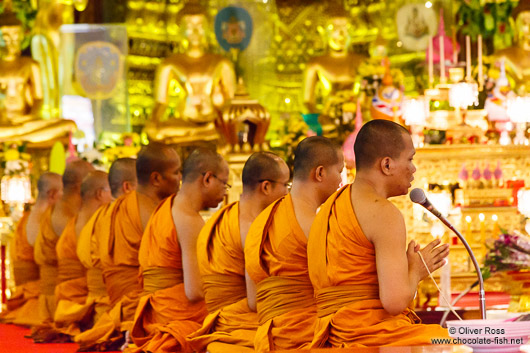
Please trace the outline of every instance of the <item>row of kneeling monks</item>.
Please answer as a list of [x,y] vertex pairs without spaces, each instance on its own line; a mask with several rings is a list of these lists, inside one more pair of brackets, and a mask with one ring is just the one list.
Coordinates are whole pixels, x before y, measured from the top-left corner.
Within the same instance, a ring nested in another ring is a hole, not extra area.
[[420,251],[431,272],[444,265],[449,248],[435,241],[422,248],[413,242],[407,243],[403,217],[387,198],[407,193],[415,171],[413,163],[414,148],[407,130],[389,121],[373,120],[361,128],[355,144],[356,178],[354,183],[340,187],[344,161],[341,149],[325,137],[306,137],[296,148],[292,173],[284,161],[273,153],[259,152],[249,156],[242,173],[243,190],[239,201],[223,206],[205,223],[199,211],[219,206],[229,188],[229,168],[222,156],[208,149],[196,149],[182,164],[174,149],[153,142],[143,148],[136,159],[123,158],[114,161],[107,175],[83,161],[69,162],[63,175],[44,173],[38,183],[38,196],[32,208],[25,213],[16,230],[14,262],[16,289],[0,319],[6,322],[32,326],[32,338],[38,342],[78,342],[81,350],[124,350],[128,352],[208,352],[259,351],[316,347],[351,347],[431,344],[431,339],[447,337],[447,331],[438,325],[423,325],[410,307],[418,284],[428,273],[419,256]]

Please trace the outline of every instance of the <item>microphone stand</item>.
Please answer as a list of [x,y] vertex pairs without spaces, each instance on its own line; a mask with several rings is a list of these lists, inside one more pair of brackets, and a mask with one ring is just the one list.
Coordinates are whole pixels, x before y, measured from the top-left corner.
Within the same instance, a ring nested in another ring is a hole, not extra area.
[[479,288],[479,306],[482,320],[486,320],[485,297],[484,282],[480,268],[476,259],[469,245],[465,239],[459,231],[453,227],[453,225],[446,220],[444,216],[440,216],[439,219],[451,230],[456,234],[463,244],[467,251],[472,261],[474,266],[477,273]]

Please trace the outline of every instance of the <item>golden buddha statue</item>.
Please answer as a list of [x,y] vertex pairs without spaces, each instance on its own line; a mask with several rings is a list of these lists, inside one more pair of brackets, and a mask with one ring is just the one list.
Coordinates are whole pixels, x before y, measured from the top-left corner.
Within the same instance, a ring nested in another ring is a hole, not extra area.
[[42,115],[47,118],[51,117],[55,118],[60,116],[59,68],[58,63],[60,40],[60,34],[59,29],[61,25],[73,23],[73,11],[71,6],[64,3],[64,0],[48,0],[40,2],[31,41],[31,51],[33,57],[39,64],[42,75],[43,99]]
[[[213,141],[219,138],[214,123],[220,119],[222,111],[233,97],[235,90],[235,75],[231,62],[220,55],[207,52],[207,37],[208,23],[205,10],[196,3],[189,3],[180,11],[181,26],[187,45],[186,53],[172,55],[164,60],[157,69],[154,92],[155,103],[150,120],[145,124],[144,131],[150,140],[163,142],[169,144],[190,144],[200,141]],[[163,121],[166,110],[170,102],[170,89],[184,92],[185,97],[175,110],[176,114]]]
[[515,45],[501,50],[494,54],[496,61],[504,60],[507,74],[515,80],[515,91],[520,95],[530,94],[530,1],[523,1],[521,0],[511,13],[515,20],[516,34]]
[[5,54],[0,60],[0,142],[11,140],[18,140],[41,145],[48,143],[53,143],[55,139],[68,136],[69,132],[77,127],[73,121],[57,119],[51,120],[42,120],[39,115],[43,96],[40,71],[38,63],[31,58],[22,56],[20,47],[23,37],[23,29],[21,23],[9,9],[0,15],[0,31],[5,47]]
[[[351,41],[349,33],[349,21],[345,14],[334,14],[325,25],[328,39],[328,53],[322,56],[316,57],[309,61],[304,74],[303,95],[304,104],[309,114],[321,113],[318,118],[325,136],[334,137],[338,126],[347,115],[352,119],[356,109],[354,93],[354,87],[357,77],[357,68],[365,58],[348,51]],[[320,98],[316,91],[322,91]]]

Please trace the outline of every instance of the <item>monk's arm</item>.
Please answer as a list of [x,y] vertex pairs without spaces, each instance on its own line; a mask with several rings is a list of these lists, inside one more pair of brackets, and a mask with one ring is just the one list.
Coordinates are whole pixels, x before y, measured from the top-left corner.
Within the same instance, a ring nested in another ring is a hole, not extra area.
[[183,272],[185,293],[189,301],[194,302],[204,299],[204,296],[198,262],[196,245],[198,236],[204,224],[204,222],[200,219],[186,220],[178,229],[178,237],[181,249],[182,255]]
[[[403,217],[395,206],[388,204],[381,208],[380,220],[384,218],[386,222],[376,222],[370,226],[372,234],[371,238],[375,246],[376,262],[379,284],[379,294],[384,309],[392,315],[396,315],[404,311],[413,299],[419,283],[428,274],[417,252],[419,248],[413,241],[406,250],[406,229]],[[444,258],[448,255],[448,247],[444,246],[434,249],[439,243],[432,242],[422,252],[431,272],[437,269],[445,264]]]

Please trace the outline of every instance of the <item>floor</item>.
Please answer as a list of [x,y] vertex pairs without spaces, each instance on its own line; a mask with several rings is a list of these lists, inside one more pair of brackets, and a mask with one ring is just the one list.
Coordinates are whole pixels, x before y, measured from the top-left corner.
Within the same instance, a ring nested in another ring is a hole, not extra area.
[[79,347],[77,344],[73,343],[49,344],[36,344],[30,339],[23,337],[30,333],[30,329],[20,327],[14,325],[0,324],[0,353],[28,353],[32,352],[43,353],[75,353]]

